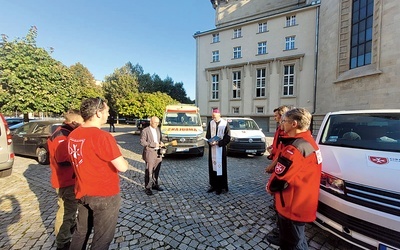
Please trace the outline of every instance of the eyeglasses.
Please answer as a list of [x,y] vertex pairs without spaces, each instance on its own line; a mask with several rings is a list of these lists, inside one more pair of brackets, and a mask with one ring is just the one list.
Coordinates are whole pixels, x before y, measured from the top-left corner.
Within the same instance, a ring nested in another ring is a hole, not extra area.
[[96,111],[99,111],[100,110],[100,106],[104,103],[104,101],[101,97],[97,97],[98,101],[98,103],[96,107]]

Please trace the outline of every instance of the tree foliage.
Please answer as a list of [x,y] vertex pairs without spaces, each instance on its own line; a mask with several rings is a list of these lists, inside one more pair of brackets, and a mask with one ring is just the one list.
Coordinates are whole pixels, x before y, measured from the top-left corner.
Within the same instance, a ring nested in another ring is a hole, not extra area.
[[95,79],[88,69],[79,62],[69,67],[51,57],[52,48],[48,51],[36,46],[37,28],[32,26],[25,38],[9,41],[7,36],[3,34],[0,44],[0,112],[8,114],[21,113],[25,114],[42,112],[56,114],[60,114],[70,108],[79,108],[82,100],[91,97],[105,97],[113,113],[142,118],[155,115],[161,117],[166,105],[178,103],[194,103],[187,96],[182,83],[176,83],[169,77],[163,80],[156,74],[145,74],[143,68],[139,64],[133,65],[129,62],[106,77],[101,86],[96,85]]
[[174,99],[182,103],[187,103],[189,104],[194,103],[187,95],[182,82],[174,83],[172,78],[168,76],[163,80],[156,74],[151,75],[147,73],[145,75],[143,68],[138,64],[134,65],[136,66],[132,66],[132,72],[137,75],[138,81],[138,91],[140,92],[153,93],[158,91],[166,94],[170,96]]
[[119,103],[124,99],[125,99],[127,95],[133,95],[138,92],[138,84],[137,77],[132,71],[132,63],[128,63],[124,66],[115,70],[113,74],[106,76],[105,80],[103,83],[103,88],[105,96],[112,111],[118,113],[122,113],[122,108]]
[[153,93],[137,93],[133,94],[133,93],[127,95],[125,99],[118,100],[121,107],[120,113],[123,115],[132,115],[141,119],[149,117],[156,116],[161,118],[167,105],[180,103],[173,99],[168,95],[164,93],[158,92]]
[[77,82],[79,87],[79,93],[76,93],[76,96],[81,100],[88,98],[95,97],[103,97],[104,95],[103,90],[101,86],[96,85],[96,81],[94,77],[90,72],[85,66],[78,62],[70,67],[71,75],[72,73],[73,80]]
[[37,29],[32,27],[25,38],[16,40],[9,42],[6,36],[2,35],[2,42],[0,48],[0,81],[1,85],[0,98],[0,106],[2,112],[7,113],[18,111],[24,113],[41,111],[46,112],[62,113],[69,106],[75,86],[68,68],[61,63],[51,58],[48,52],[43,49],[36,46]]

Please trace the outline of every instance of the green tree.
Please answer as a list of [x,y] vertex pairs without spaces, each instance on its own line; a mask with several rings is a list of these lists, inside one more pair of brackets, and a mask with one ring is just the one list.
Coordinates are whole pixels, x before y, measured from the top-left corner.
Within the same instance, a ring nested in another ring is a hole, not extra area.
[[8,113],[20,112],[24,113],[27,118],[27,113],[34,112],[56,113],[60,114],[73,105],[74,91],[77,87],[68,68],[58,61],[54,60],[47,51],[36,46],[37,29],[34,25],[29,31],[26,37],[9,42],[6,35],[2,35],[2,41],[0,44],[0,83],[1,87],[0,94],[0,107],[1,112]]
[[162,92],[166,93],[174,99],[179,101],[181,103],[185,103],[190,104],[195,102],[193,101],[191,101],[189,97],[188,99],[185,89],[183,88],[183,84],[182,82],[174,83],[173,79],[169,77],[165,78],[162,83],[163,87],[163,91]]
[[103,84],[103,88],[105,96],[112,111],[118,114],[122,114],[123,110],[120,103],[130,95],[138,93],[138,83],[137,76],[132,71],[132,64],[128,62],[125,66],[115,70],[113,74],[106,76],[105,80]]
[[104,95],[102,87],[97,85],[94,77],[90,71],[83,65],[80,63],[76,63],[69,68],[73,77],[73,80],[77,82],[77,85],[80,87],[74,92],[78,92],[76,94],[76,98],[80,100],[81,100],[92,97],[103,97]]
[[170,95],[173,99],[177,100],[182,103],[194,103],[187,95],[182,82],[174,83],[173,79],[168,76],[163,80],[156,74],[151,75],[149,74],[144,74],[143,68],[138,64],[134,65],[136,66],[132,66],[133,73],[137,76],[138,80],[138,88],[139,92],[153,93],[157,91]]
[[141,119],[153,116],[158,116],[156,117],[162,118],[164,111],[166,106],[170,104],[175,104],[180,103],[173,99],[168,95],[164,93],[158,92],[154,93],[137,93],[128,95],[126,99],[121,100],[120,104],[121,108],[121,114],[126,115],[132,115]]

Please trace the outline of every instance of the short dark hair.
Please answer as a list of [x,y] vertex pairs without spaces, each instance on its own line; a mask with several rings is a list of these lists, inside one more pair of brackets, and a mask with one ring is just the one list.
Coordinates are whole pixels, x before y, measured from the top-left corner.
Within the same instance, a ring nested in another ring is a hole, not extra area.
[[100,97],[96,97],[98,98],[89,98],[83,101],[80,108],[80,112],[83,119],[85,121],[89,120],[89,119],[95,115],[97,111],[102,111],[105,107],[105,105],[106,101],[102,98]]
[[286,105],[283,105],[279,107],[274,109],[273,111],[274,113],[277,112],[282,116],[284,114],[289,110],[291,109],[290,107]]
[[80,110],[76,109],[72,109],[68,110],[68,111],[64,113],[64,117],[66,123],[71,122],[77,117],[75,116],[80,116],[81,114],[80,115]]

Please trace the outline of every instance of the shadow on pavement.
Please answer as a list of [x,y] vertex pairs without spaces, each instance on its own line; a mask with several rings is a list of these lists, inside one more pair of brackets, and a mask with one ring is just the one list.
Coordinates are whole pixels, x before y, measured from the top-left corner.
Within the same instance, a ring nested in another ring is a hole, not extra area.
[[30,190],[34,193],[36,197],[38,202],[40,215],[43,225],[43,226],[37,230],[43,230],[47,233],[48,237],[52,237],[54,230],[54,225],[53,225],[56,212],[57,206],[53,205],[57,203],[57,198],[55,190],[51,187],[50,180],[50,169],[49,165],[30,164],[23,174],[28,182]]
[[0,226],[1,238],[0,249],[6,249],[11,248],[9,236],[7,232],[8,232],[8,227],[13,224],[19,223],[20,221],[21,215],[21,211],[20,204],[14,195],[4,195],[0,197],[0,219],[1,223]]

